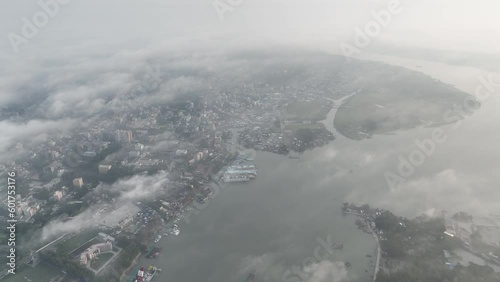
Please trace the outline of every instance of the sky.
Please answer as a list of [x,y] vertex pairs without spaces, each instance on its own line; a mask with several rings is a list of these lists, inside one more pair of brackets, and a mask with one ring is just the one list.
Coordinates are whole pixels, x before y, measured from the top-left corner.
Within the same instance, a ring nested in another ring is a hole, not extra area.
[[[60,56],[71,49],[85,46],[88,52],[100,50],[105,46],[113,45],[117,48],[146,49],[155,46],[212,39],[219,46],[230,47],[242,41],[257,44],[279,43],[321,46],[333,41],[351,40],[356,27],[363,28],[372,18],[372,14],[388,7],[389,0],[355,0],[351,1],[333,0],[233,0],[235,4],[226,12],[218,13],[214,5],[219,2],[228,7],[228,0],[118,0],[100,1],[64,0],[59,9],[27,44],[21,45],[17,58],[40,53],[49,56],[57,52]],[[493,0],[472,1],[462,0],[424,0],[418,1],[400,0],[403,11],[393,17],[389,25],[382,31],[379,40],[386,40],[400,45],[423,46],[432,48],[476,50],[494,52],[499,46],[497,35],[500,28],[500,19],[497,13],[500,3]],[[2,19],[0,49],[5,56],[12,56],[13,52],[8,34],[12,32],[20,35],[24,17],[31,20],[36,13],[42,9],[38,1],[4,1],[0,15]]]

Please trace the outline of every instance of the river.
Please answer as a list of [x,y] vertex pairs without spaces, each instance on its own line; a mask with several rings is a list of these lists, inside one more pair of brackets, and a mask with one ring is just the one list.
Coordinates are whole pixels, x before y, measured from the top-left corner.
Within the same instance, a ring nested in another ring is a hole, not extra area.
[[[372,236],[357,229],[354,217],[341,215],[340,206],[346,200],[390,209],[402,215],[412,217],[422,213],[432,214],[444,210],[454,211],[461,210],[483,214],[500,212],[497,202],[500,192],[493,188],[499,180],[500,168],[497,162],[500,156],[495,144],[500,144],[500,136],[495,130],[494,122],[500,119],[498,96],[491,96],[474,115],[466,119],[460,128],[444,127],[448,137],[446,143],[437,146],[435,152],[409,177],[403,187],[395,189],[387,184],[383,173],[397,169],[398,157],[407,156],[416,148],[415,141],[431,137],[431,128],[418,128],[358,141],[340,137],[326,146],[305,152],[296,159],[259,151],[254,162],[260,171],[258,177],[249,183],[231,184],[221,189],[200,214],[189,216],[189,223],[182,219],[178,224],[181,230],[180,236],[163,238],[158,244],[164,249],[156,260],[142,260],[142,264],[154,263],[163,270],[157,281],[200,282],[244,281],[250,272],[256,271],[255,281],[265,282],[276,281],[371,281],[374,263],[366,254],[375,256],[376,244]],[[423,72],[471,94],[478,83],[478,77],[487,73],[474,68],[452,66],[439,63],[378,56],[366,54],[364,58],[403,66]],[[326,241],[329,235],[333,241],[344,244],[344,248],[327,255],[321,250],[322,259],[311,259],[322,240]],[[299,272],[299,279],[286,275],[288,269]],[[333,124],[334,110],[328,115],[327,124]],[[353,267],[346,269],[342,262],[350,262]],[[309,265],[302,267],[305,258]]]
[[[341,187],[335,187],[334,191],[318,189],[316,181],[322,177],[320,171],[313,165],[300,160],[291,160],[286,157],[265,152],[257,154],[255,163],[259,169],[259,176],[250,183],[231,184],[221,189],[217,196],[210,200],[207,206],[200,214],[189,216],[189,225],[184,219],[178,223],[182,233],[176,237],[168,237],[159,242],[164,249],[161,256],[155,263],[162,268],[161,281],[244,281],[252,270],[256,270],[256,281],[282,281],[282,274],[294,265],[302,267],[303,260],[309,257],[314,257],[314,251],[320,244],[317,239],[328,241],[328,235],[335,242],[344,244],[344,248],[331,254],[327,259],[336,262],[350,262],[353,267],[347,270],[347,275],[351,281],[366,281],[373,270],[364,271],[370,269],[367,254],[373,255],[376,247],[373,237],[358,230],[353,216],[343,216],[340,209],[346,191]],[[340,273],[344,271],[342,263],[336,263],[333,267],[340,267]],[[322,249],[320,253],[322,257],[327,256],[327,252]]]

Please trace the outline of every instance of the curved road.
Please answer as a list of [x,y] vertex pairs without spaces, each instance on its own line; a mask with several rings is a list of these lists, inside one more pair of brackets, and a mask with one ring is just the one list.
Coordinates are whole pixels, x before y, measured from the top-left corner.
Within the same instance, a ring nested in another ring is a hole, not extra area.
[[367,220],[366,219],[367,224],[373,235],[376,241],[377,245],[377,256],[374,273],[373,278],[373,282],[375,282],[377,277],[380,265],[381,253],[381,249],[379,239],[377,235],[373,229],[372,228],[369,221]]

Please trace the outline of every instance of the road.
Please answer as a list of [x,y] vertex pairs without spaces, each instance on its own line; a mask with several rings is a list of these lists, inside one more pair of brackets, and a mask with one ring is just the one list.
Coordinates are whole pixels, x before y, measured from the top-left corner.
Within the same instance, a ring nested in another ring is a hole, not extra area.
[[377,256],[374,273],[373,276],[373,282],[375,282],[379,271],[380,265],[381,253],[381,249],[379,239],[376,233],[372,228],[370,223],[367,219],[366,222],[374,237],[376,241],[377,245]]

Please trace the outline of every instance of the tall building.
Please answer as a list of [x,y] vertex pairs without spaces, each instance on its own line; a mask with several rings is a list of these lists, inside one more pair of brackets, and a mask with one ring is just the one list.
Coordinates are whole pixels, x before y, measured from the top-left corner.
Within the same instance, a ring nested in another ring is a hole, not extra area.
[[114,138],[116,142],[131,143],[133,138],[132,131],[128,130],[118,130],[114,132]]
[[80,176],[80,178],[76,178],[73,180],[73,184],[76,188],[77,187],[81,188],[83,185],[83,180]]
[[97,257],[100,253],[113,251],[112,250],[112,242],[108,241],[106,242],[92,245],[83,252],[80,255],[80,263],[85,265],[91,260]]
[[132,135],[132,131],[128,130],[130,131],[126,131],[125,133],[126,139],[127,141],[125,142],[130,142],[128,143],[132,142],[133,137]]
[[58,190],[59,191],[55,191],[52,197],[56,200],[59,201],[63,198],[64,195],[62,191]]

